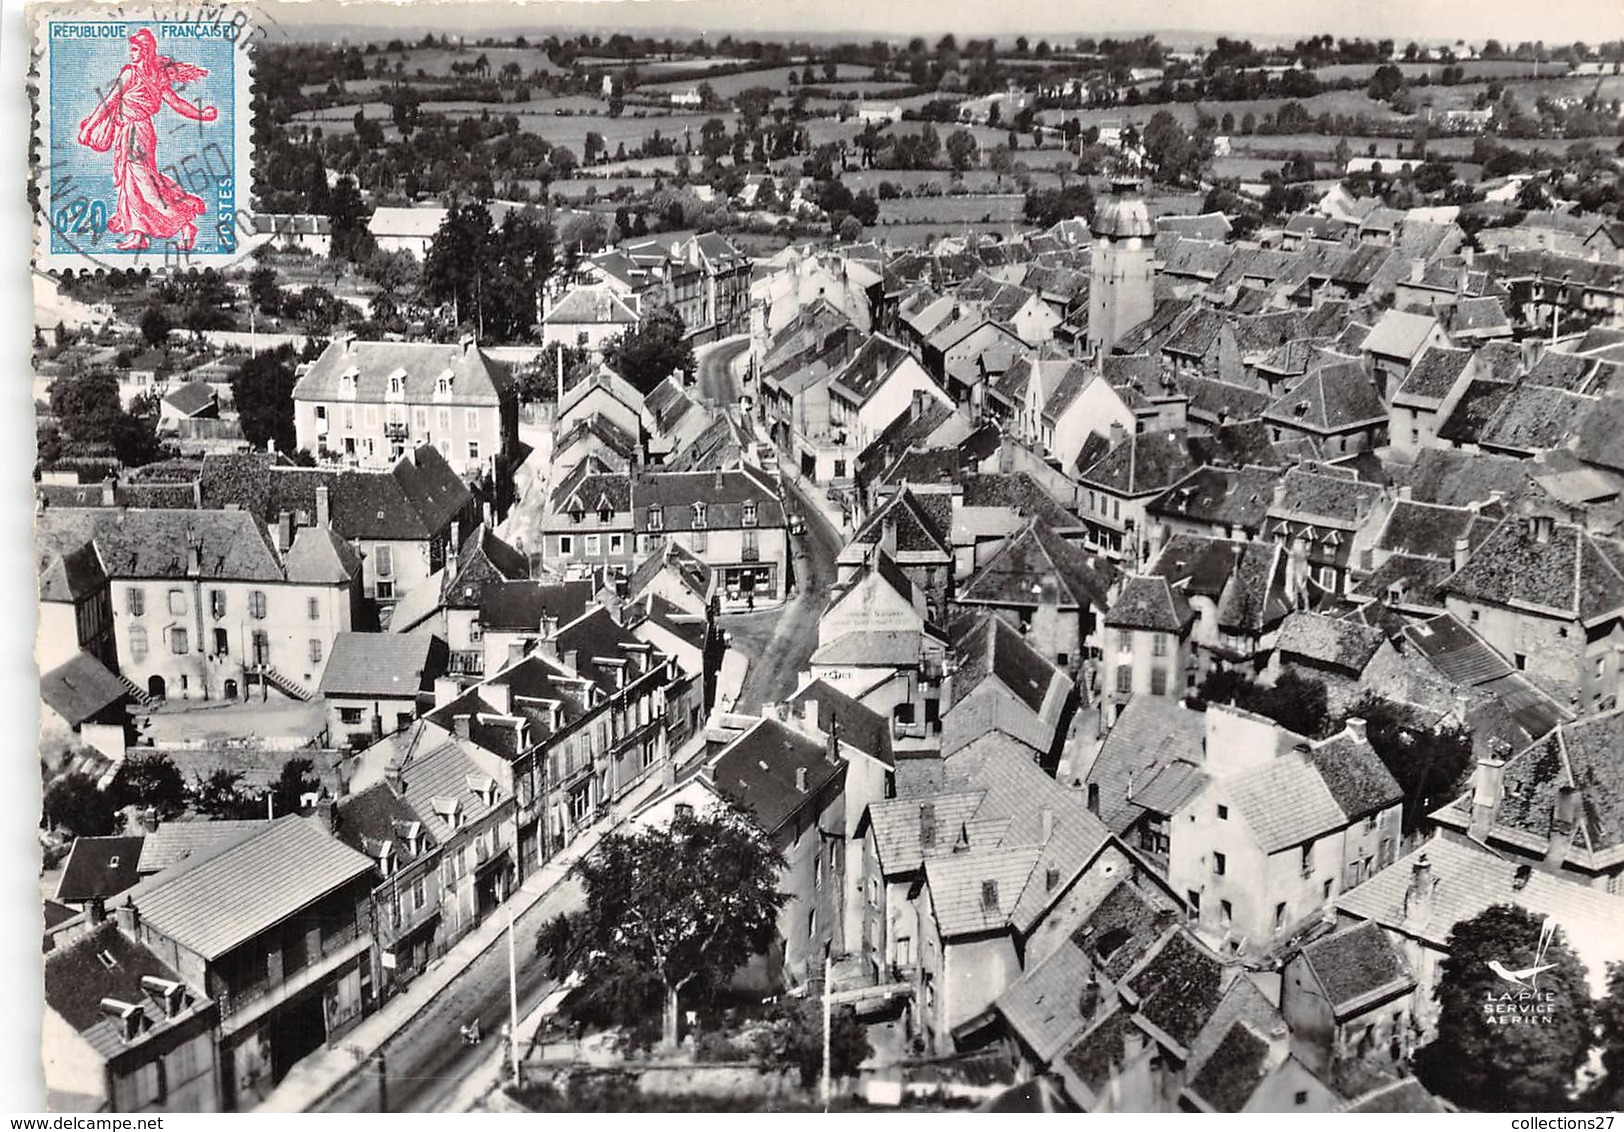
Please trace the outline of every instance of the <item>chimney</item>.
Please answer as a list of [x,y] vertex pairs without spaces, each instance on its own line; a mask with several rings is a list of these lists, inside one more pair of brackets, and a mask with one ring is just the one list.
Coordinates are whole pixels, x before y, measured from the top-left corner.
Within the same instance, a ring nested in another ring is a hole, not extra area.
[[403,795],[404,788],[402,767],[399,763],[391,761],[384,769],[384,779],[391,792],[398,797]]
[[1471,706],[1471,698],[1463,691],[1458,690],[1454,696],[1454,713],[1458,721],[1464,725],[1467,721]]
[[374,742],[381,740],[383,733],[383,723],[381,713],[374,711],[370,717],[370,727],[372,738]]
[[1418,928],[1426,924],[1431,915],[1434,891],[1438,882],[1432,875],[1432,869],[1427,855],[1423,852],[1414,863],[1409,885],[1405,893],[1403,912],[1403,926],[1411,928]]
[[1413,494],[1413,487],[1407,484],[1399,487],[1397,497],[1400,502],[1411,502]]
[[1467,563],[1470,553],[1470,543],[1468,538],[1463,535],[1454,540],[1452,559],[1452,568],[1456,571],[1463,569]]
[[809,697],[802,705],[803,717],[806,730],[814,733],[819,731],[819,704],[815,698]]
[[461,526],[459,521],[452,521],[450,529],[449,540],[445,555],[446,569],[448,577],[455,577],[461,544]]
[[725,488],[725,481],[722,467],[718,466],[716,470],[713,485],[716,492],[720,493]]
[[116,493],[117,483],[116,477],[110,474],[102,481],[102,504],[109,507],[114,506],[117,501]]
[[333,798],[322,797],[317,800],[315,808],[315,815],[322,826],[330,833],[337,833],[338,816]]
[[1052,838],[1054,827],[1054,811],[1050,808],[1046,807],[1040,810],[1040,843],[1047,845]]
[[318,528],[327,529],[331,526],[330,505],[330,489],[324,483],[315,488],[316,504],[316,524]]
[[1014,440],[1006,433],[1000,440],[998,463],[999,472],[1007,474],[1014,471]]
[[936,820],[935,804],[927,802],[920,805],[920,843],[923,848],[933,848],[936,844],[937,825]]
[[923,415],[926,401],[926,395],[923,390],[917,389],[913,391],[910,418],[912,420],[917,420]]
[[981,884],[981,906],[983,910],[996,912],[999,907],[998,882],[993,879],[984,879]]
[[1460,253],[1465,265],[1469,268],[1474,264],[1474,251],[1472,245],[1468,243],[1462,246],[1461,253]]
[[132,898],[127,895],[125,901],[116,907],[116,920],[119,931],[128,938],[139,941],[141,921],[140,913]]
[[1496,809],[1502,794],[1504,760],[1493,756],[1477,759],[1476,771],[1473,781],[1473,792],[1469,834],[1474,840],[1483,841],[1493,821]]
[[795,767],[795,785],[798,793],[805,794],[808,792],[808,771],[806,767],[802,766]]
[[527,654],[525,644],[521,642],[511,642],[507,647],[507,655],[504,667],[510,667],[522,660]]
[[459,340],[459,347],[464,355],[470,354],[475,348],[475,339],[473,335],[463,335]]
[[1562,785],[1559,790],[1551,812],[1547,846],[1543,859],[1547,865],[1560,866],[1573,842],[1573,836],[1580,814],[1581,799],[1577,790],[1571,785]]
[[1359,717],[1349,716],[1345,722],[1345,728],[1347,733],[1353,741],[1359,744],[1364,744],[1368,743],[1366,730],[1367,724],[1365,719]]
[[1115,449],[1123,443],[1126,437],[1126,431],[1123,425],[1119,422],[1111,422],[1109,429],[1109,443],[1111,449]]
[[456,680],[450,677],[443,676],[437,678],[434,682],[434,705],[437,709],[445,706],[457,698],[461,693],[461,689]]
[[105,903],[102,897],[92,897],[85,906],[86,922],[92,926],[98,926],[106,921],[106,910]]
[[457,737],[462,740],[470,739],[471,716],[464,714],[460,714],[454,717],[454,730]]
[[556,633],[558,626],[558,620],[556,616],[550,613],[543,613],[540,619],[539,629],[542,636],[549,637]]
[[511,688],[506,683],[494,682],[481,687],[480,692],[481,696],[489,702],[498,714],[506,716],[512,714],[511,707]]
[[1287,490],[1284,479],[1275,481],[1272,491],[1272,508],[1279,509],[1285,506]]
[[277,535],[277,545],[279,551],[286,553],[291,546],[293,538],[293,517],[289,511],[283,510],[278,514]]
[[1413,283],[1418,283],[1424,278],[1425,264],[1424,259],[1418,258],[1412,258],[1410,262],[1409,281]]
[[579,650],[573,649],[565,650],[560,653],[560,659],[563,666],[572,672],[578,672]]
[[894,557],[897,552],[897,525],[894,515],[888,514],[882,521],[879,548],[888,555]]
[[1551,515],[1535,515],[1531,517],[1530,525],[1535,539],[1542,544],[1549,543],[1554,525]]

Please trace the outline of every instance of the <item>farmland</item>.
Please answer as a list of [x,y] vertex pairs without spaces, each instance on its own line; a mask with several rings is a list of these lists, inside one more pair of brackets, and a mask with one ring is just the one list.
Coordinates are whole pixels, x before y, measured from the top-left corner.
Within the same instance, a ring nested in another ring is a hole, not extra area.
[[965,223],[1017,223],[1022,215],[1023,197],[1019,195],[990,195],[901,199],[880,202],[879,226],[920,223],[943,225],[953,225]]
[[[708,83],[720,98],[731,98],[750,88],[763,87],[782,92],[792,89],[789,76],[793,71],[799,81],[802,72],[800,67],[776,67],[763,70],[754,70],[702,79],[683,79],[665,82],[639,82],[637,89],[643,93],[668,93],[689,89],[701,81]],[[836,84],[884,85],[870,83],[873,68],[849,64],[840,64]],[[817,80],[814,86],[835,86],[824,81],[822,66],[813,69]],[[728,59],[717,61],[723,64],[736,64],[738,60]],[[640,65],[639,72],[652,72],[652,68]],[[695,65],[691,62],[683,65],[685,69],[690,69]]]

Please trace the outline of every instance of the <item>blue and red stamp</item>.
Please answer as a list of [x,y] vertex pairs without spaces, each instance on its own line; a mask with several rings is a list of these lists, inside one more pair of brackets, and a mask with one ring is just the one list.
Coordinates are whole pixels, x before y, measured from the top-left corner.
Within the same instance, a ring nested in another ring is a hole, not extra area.
[[34,15],[36,53],[37,269],[183,269],[227,266],[243,256],[250,223],[252,45],[260,28],[245,8],[214,8],[172,12],[81,6],[41,9]]

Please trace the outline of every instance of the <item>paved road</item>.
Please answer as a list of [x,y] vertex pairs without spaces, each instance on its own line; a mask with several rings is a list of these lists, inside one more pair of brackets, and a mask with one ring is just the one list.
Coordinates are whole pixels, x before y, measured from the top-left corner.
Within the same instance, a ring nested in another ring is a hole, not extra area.
[[760,711],[760,704],[785,700],[793,693],[817,643],[817,626],[836,575],[835,561],[843,544],[842,536],[804,496],[797,483],[783,480],[786,502],[805,518],[806,533],[791,538],[797,595],[784,609],[723,617],[724,628],[745,622],[746,632],[735,634],[736,639],[760,640],[764,623],[772,625],[771,636],[759,655],[750,655],[750,666],[737,700],[740,711]]
[[733,368],[734,361],[749,348],[748,336],[740,336],[696,349],[697,387],[701,399],[724,408],[735,406],[743,391],[741,382]]
[[[462,1082],[490,1052],[509,1016],[508,955],[505,939],[484,954],[390,1041],[383,1051],[387,1076],[388,1112],[440,1112]],[[572,876],[561,882],[515,921],[519,1010],[521,1019],[554,989],[555,983],[545,977],[534,947],[536,932],[553,916],[580,908],[584,896],[579,884]],[[357,1074],[312,1111],[337,1112],[379,1112],[379,1081],[375,1067]],[[478,1017],[484,1038],[480,1046],[468,1047],[459,1040],[459,1027]]]

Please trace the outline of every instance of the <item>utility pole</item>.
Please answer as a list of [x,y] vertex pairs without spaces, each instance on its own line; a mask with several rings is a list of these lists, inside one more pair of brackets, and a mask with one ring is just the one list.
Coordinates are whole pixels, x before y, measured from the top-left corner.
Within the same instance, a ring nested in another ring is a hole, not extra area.
[[375,1056],[376,1060],[379,1092],[379,1111],[383,1113],[389,1112],[387,1088],[386,1062],[384,1053],[380,1049]]
[[511,905],[507,907],[508,925],[508,950],[510,986],[510,1012],[509,1035],[510,1054],[513,1076],[513,1083],[516,1088],[521,1084],[521,1074],[517,1030],[516,950],[515,937],[515,928]]
[[822,998],[823,1029],[822,1070],[821,1095],[824,1109],[827,1113],[832,1093],[831,1076],[831,983],[832,963],[830,957],[826,955],[824,965],[824,980]]

